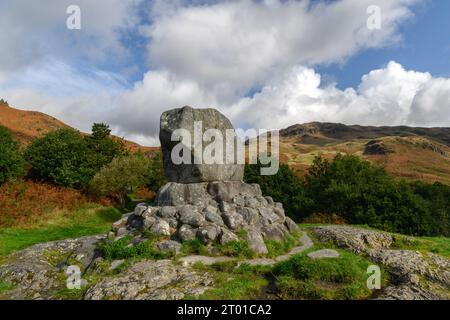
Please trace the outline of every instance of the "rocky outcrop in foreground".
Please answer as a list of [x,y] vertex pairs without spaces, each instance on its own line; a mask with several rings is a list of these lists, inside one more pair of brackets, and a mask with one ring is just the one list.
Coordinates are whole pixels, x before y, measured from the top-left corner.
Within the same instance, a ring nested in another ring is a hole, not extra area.
[[112,299],[125,300],[134,299],[177,300],[189,296],[195,297],[207,290],[212,283],[212,276],[205,272],[199,273],[191,268],[176,263],[172,260],[144,260],[132,262],[121,272],[116,272],[115,269],[127,262],[119,261],[108,262],[98,255],[96,248],[98,242],[104,240],[106,236],[93,236],[76,239],[56,241],[37,245],[10,255],[0,267],[0,279],[11,284],[13,288],[0,295],[0,299],[31,299],[36,300],[47,299],[66,299],[68,275],[66,273],[68,266],[79,266],[81,273],[81,289],[77,292],[85,294],[76,298],[89,300],[104,299]]
[[[425,253],[411,250],[394,249],[396,240],[396,236],[392,234],[383,232],[360,228],[356,228],[348,226],[322,226],[312,228],[312,231],[319,241],[326,242],[332,242],[343,248],[358,254],[362,254],[368,256],[376,263],[387,267],[392,277],[393,285],[384,290],[379,299],[396,299],[400,300],[423,299],[429,300],[438,299],[450,299],[450,260],[430,252]],[[402,240],[406,242],[411,242],[415,240],[411,237],[401,236]]]
[[[314,251],[310,237],[304,232],[300,240],[302,245],[294,248],[287,254],[272,258],[240,259],[231,257],[211,256],[187,256],[179,255],[174,259],[151,260],[145,259],[118,260],[108,261],[101,257],[96,248],[98,243],[104,241],[105,236],[96,236],[38,244],[27,249],[16,252],[2,261],[0,267],[0,279],[13,285],[10,289],[0,293],[0,299],[67,299],[66,281],[68,276],[65,272],[69,266],[77,265],[80,269],[82,290],[77,292],[81,295],[71,298],[84,299],[116,299],[120,300],[135,299],[183,299],[189,297],[197,297],[207,290],[215,287],[214,269],[198,271],[195,267],[196,263],[210,264],[224,262],[228,263],[269,266],[286,260],[295,254],[305,254],[311,259],[339,259],[336,250],[323,249]],[[397,237],[402,237],[403,241],[414,240],[407,237],[382,232],[347,226],[322,226],[310,228],[321,248],[332,242],[339,247],[371,258],[374,263],[387,269],[392,278],[388,287],[382,289],[377,296],[378,299],[410,300],[415,299],[450,299],[450,260],[435,254],[408,250],[394,249]]]

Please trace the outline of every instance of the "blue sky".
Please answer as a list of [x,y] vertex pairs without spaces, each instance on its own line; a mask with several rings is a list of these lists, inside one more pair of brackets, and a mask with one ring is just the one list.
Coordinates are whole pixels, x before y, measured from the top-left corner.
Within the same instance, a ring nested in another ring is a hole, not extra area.
[[[236,127],[274,129],[311,121],[323,121],[375,125],[450,126],[450,2],[443,0],[331,0],[323,1],[293,0],[194,1],[182,0],[77,0],[81,15],[81,30],[68,30],[66,8],[74,2],[70,0],[14,1],[0,0],[0,96],[17,108],[42,111],[56,117],[81,130],[88,131],[93,122],[108,122],[115,133],[148,145],[157,145],[159,115],[165,110],[186,105],[217,108],[230,118]],[[367,28],[368,6],[375,6],[380,10],[381,28],[374,30]]]
[[[397,45],[363,50],[343,62],[334,63],[325,65],[319,65],[315,68],[325,79],[336,82],[338,88],[356,87],[359,83],[362,76],[372,70],[382,67],[392,60],[396,61],[408,69],[424,72],[429,72],[435,77],[450,77],[450,1],[440,0],[430,0],[413,5],[414,17],[399,27],[400,33],[403,37],[403,41]],[[134,28],[122,33],[120,39],[125,46],[132,49],[127,59],[118,64],[108,60],[103,66],[112,71],[120,73],[124,64],[131,64],[136,66],[136,71],[130,74],[123,74],[130,84],[143,79],[144,71],[153,68],[151,60],[147,59],[146,48],[148,39],[138,33]],[[139,6],[139,18],[142,23],[150,23],[152,19],[148,18],[148,6],[151,1],[146,1]],[[192,3],[213,3],[218,1],[198,1]]]
[[403,43],[396,46],[392,46],[384,48],[370,49],[359,53],[352,57],[342,65],[336,65],[320,67],[317,70],[324,75],[337,82],[337,86],[342,89],[349,87],[354,87],[358,85],[363,75],[386,64],[389,60],[394,60],[401,64],[406,68],[424,72],[430,72],[433,76],[440,77],[450,77],[450,1],[442,0],[435,0],[419,4],[414,7],[414,11],[415,17],[408,22],[400,26],[400,32],[404,38]]

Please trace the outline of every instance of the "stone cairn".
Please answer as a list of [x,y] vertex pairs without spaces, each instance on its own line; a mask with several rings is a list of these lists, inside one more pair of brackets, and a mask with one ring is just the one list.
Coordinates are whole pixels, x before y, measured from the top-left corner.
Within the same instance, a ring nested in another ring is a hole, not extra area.
[[298,227],[290,218],[285,216],[282,204],[274,201],[271,197],[262,195],[259,184],[247,184],[243,182],[244,164],[186,164],[174,165],[171,159],[171,150],[179,141],[170,141],[173,131],[180,128],[187,129],[193,136],[194,130],[194,121],[202,121],[204,131],[210,128],[219,129],[225,138],[225,130],[234,129],[230,121],[216,109],[195,109],[188,106],[163,112],[160,121],[160,139],[163,156],[164,172],[169,182],[158,191],[156,198],[156,205],[139,204],[132,213],[127,214],[114,224],[110,236],[117,238],[130,234],[148,231],[171,238],[158,244],[158,249],[179,251],[182,242],[197,239],[208,245],[216,243],[225,244],[229,242],[239,240],[237,233],[244,229],[251,250],[258,254],[267,254],[267,249],[263,239],[268,239],[282,241],[287,235],[298,232]]

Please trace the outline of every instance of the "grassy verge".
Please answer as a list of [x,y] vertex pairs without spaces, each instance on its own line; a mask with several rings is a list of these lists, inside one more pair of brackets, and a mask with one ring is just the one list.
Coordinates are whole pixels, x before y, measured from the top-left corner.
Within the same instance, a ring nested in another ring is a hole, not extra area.
[[103,243],[98,246],[104,258],[110,261],[114,260],[135,258],[138,259],[165,259],[173,257],[175,254],[175,252],[163,252],[155,247],[156,243],[164,239],[164,237],[151,234],[147,234],[147,239],[140,243],[136,244],[132,246],[129,245],[132,237],[130,236],[125,237],[116,241],[107,240]]
[[268,252],[267,256],[271,258],[272,258],[288,253],[291,249],[297,245],[298,245],[298,240],[299,236],[297,233],[296,235],[290,236],[286,236],[282,241],[266,240],[265,243],[268,250]]
[[[304,254],[296,255],[287,261],[279,263],[274,267],[273,272],[276,278],[279,291],[278,295],[283,299],[333,300],[353,300],[366,299],[372,296],[374,292],[367,288],[367,280],[368,276],[367,271],[368,266],[372,264],[369,260],[343,250],[338,250],[340,257],[331,259],[311,259]],[[383,270],[381,279],[386,283],[389,279],[388,275]]]
[[44,242],[78,237],[82,236],[98,234],[107,232],[111,228],[111,224],[120,218],[121,214],[119,210],[111,207],[106,207],[99,205],[90,205],[71,211],[62,211],[53,218],[30,227],[24,228],[15,227],[0,229],[0,256],[4,256],[14,251],[22,249],[38,243]]
[[14,285],[9,282],[3,281],[5,280],[0,280],[0,297],[2,293],[10,290],[14,288]]
[[[417,237],[407,236],[400,234],[391,233],[394,238],[394,242],[391,248],[396,249],[412,250],[424,252],[431,252],[443,256],[450,258],[450,238],[441,236],[433,237]],[[375,231],[389,233],[389,232],[370,227],[366,225],[348,225],[356,228],[361,228]],[[318,226],[326,226],[331,224],[315,224],[306,223],[298,225],[302,228],[307,230],[308,228]],[[310,233],[310,236],[314,237]]]
[[450,258],[450,238],[444,237],[416,237],[409,240],[401,236],[396,236],[395,241],[393,247],[400,249],[420,251],[423,252],[431,252],[443,256]]
[[208,290],[197,298],[201,300],[240,300],[257,299],[260,295],[262,290],[269,282],[264,278],[264,274],[268,271],[266,269],[257,267],[243,266],[236,268],[234,263],[222,263],[211,266],[204,266],[199,264],[194,267],[199,271],[207,271],[212,273],[214,277],[214,288]]

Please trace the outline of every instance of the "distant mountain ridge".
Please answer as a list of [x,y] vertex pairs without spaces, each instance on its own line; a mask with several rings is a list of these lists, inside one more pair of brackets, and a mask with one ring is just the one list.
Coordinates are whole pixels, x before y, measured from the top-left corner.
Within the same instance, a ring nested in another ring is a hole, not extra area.
[[431,128],[402,126],[373,126],[347,125],[339,123],[319,122],[310,122],[312,123],[298,124],[294,125],[280,131],[280,135],[285,137],[290,136],[320,135],[325,138],[340,140],[357,139],[374,139],[387,136],[399,136],[403,137],[410,136],[419,136],[432,139],[445,145],[450,147],[450,128],[446,127],[435,127]]
[[304,124],[296,124],[280,131],[280,161],[287,164],[300,175],[305,175],[313,160],[318,154],[328,159],[332,159],[337,153],[357,155],[367,160],[381,165],[389,172],[397,177],[410,180],[419,180],[431,183],[436,182],[450,184],[450,128],[426,128],[402,126],[371,126],[349,125],[334,123],[311,122]]

